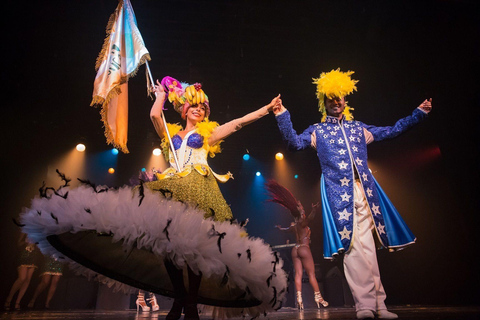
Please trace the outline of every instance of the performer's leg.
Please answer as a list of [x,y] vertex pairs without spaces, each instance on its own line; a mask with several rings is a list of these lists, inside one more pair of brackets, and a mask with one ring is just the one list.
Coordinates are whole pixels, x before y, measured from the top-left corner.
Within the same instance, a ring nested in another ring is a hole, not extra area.
[[377,310],[376,285],[373,276],[371,256],[371,249],[367,249],[373,242],[373,250],[376,250],[371,232],[372,222],[366,201],[358,181],[355,185],[354,197],[355,207],[355,220],[352,246],[349,252],[345,254],[344,261],[344,265],[345,275],[353,296],[355,302],[356,310],[369,310],[373,311]]
[[202,273],[196,274],[188,266],[188,276],[189,282],[188,291],[185,303],[184,311],[185,315],[184,320],[195,320],[199,319],[198,311],[197,306],[198,297],[198,293],[201,281]]
[[59,278],[60,280],[61,275],[52,275],[51,280],[50,286],[48,291],[45,306],[45,308],[49,308],[50,306],[50,302],[54,295],[58,284]]
[[293,247],[295,248],[292,248],[292,261],[294,268],[295,276],[294,274],[294,279],[295,287],[296,291],[302,291],[302,283],[303,269],[301,260],[299,256],[298,255],[297,248]]
[[373,236],[370,231],[369,234],[365,235],[364,246],[363,246],[366,258],[370,261],[372,276],[375,286],[376,306],[376,310],[387,309],[385,304],[386,294],[383,286],[381,281],[380,274],[376,252],[376,245]]
[[29,308],[33,308],[36,300],[38,297],[45,289],[49,284],[51,279],[51,275],[47,274],[43,274],[40,282],[35,290],[34,294],[28,305]]
[[315,274],[315,267],[313,257],[310,248],[305,246],[302,246],[297,250],[303,265],[307,274],[309,278],[309,281],[314,291],[314,298],[318,308],[319,308],[320,304],[327,308],[328,302],[324,300],[320,292],[318,283]]
[[28,274],[28,270],[30,269],[34,270],[34,268],[29,268],[25,266],[20,266],[16,269],[18,274],[17,278],[13,284],[5,302],[5,309],[9,311],[10,307],[11,301],[15,293],[20,290],[20,289],[26,280],[27,282]]
[[166,317],[166,320],[176,320],[180,318],[183,310],[187,293],[185,287],[183,279],[183,270],[177,268],[169,259],[165,259],[164,262],[165,266],[174,289],[174,293],[175,295],[171,310]]
[[24,280],[19,290],[15,305],[15,309],[19,309],[20,307],[20,303],[29,285],[33,274],[35,270],[35,268],[27,268],[27,272],[25,282]]
[[304,246],[297,248],[297,250],[299,255],[304,269],[308,276],[310,285],[311,285],[314,292],[318,292],[319,288],[317,280],[315,274],[315,270],[313,257],[309,248]]
[[302,290],[302,283],[303,269],[302,262],[298,254],[298,250],[297,247],[293,247],[292,250],[292,260],[294,268],[295,276],[294,274],[294,279],[296,291],[297,306],[300,310],[304,309],[303,305]]

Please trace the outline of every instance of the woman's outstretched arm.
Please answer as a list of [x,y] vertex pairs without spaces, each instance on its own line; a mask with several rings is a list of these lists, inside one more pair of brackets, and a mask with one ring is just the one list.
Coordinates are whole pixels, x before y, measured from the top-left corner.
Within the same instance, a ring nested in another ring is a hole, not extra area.
[[263,107],[240,118],[235,119],[224,124],[216,128],[213,132],[208,141],[209,145],[213,145],[219,141],[227,137],[237,131],[241,129],[245,126],[261,118],[269,113],[277,103],[280,98],[280,94],[268,104]]

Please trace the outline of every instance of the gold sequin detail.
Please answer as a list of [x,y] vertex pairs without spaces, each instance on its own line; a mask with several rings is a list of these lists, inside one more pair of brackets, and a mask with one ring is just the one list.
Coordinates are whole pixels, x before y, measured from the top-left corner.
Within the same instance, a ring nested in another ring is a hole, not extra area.
[[145,187],[153,191],[160,192],[161,189],[167,197],[171,195],[174,200],[180,201],[198,206],[198,208],[205,212],[204,218],[209,218],[213,216],[214,220],[219,221],[230,220],[233,216],[230,208],[226,202],[218,186],[216,179],[210,172],[205,175],[200,174],[197,170],[192,170],[186,175],[173,175],[160,180],[145,183]]

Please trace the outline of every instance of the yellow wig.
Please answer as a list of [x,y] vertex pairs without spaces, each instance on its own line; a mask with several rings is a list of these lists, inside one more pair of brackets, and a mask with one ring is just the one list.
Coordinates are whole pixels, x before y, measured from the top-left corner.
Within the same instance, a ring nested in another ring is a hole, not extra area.
[[[350,77],[355,71],[341,72],[339,68],[337,70],[333,70],[327,73],[321,73],[320,78],[313,78],[313,82],[317,87],[316,94],[319,101],[319,110],[322,114],[322,122],[324,122],[326,117],[325,98],[326,97],[330,99],[336,98],[343,98],[357,90],[355,85],[359,80],[354,80]],[[353,116],[350,111],[354,108],[350,108],[345,102],[345,109],[343,113],[347,120],[352,120]]]

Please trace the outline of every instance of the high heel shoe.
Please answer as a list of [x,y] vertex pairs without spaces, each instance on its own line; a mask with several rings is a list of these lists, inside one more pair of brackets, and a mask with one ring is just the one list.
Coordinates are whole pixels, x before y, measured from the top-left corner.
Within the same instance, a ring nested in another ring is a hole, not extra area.
[[32,300],[28,303],[27,308],[29,309],[33,309],[34,307],[35,301]]
[[149,298],[146,300],[150,303],[152,311],[155,312],[155,311],[159,311],[159,306],[157,302],[156,297],[151,291],[149,294]]
[[184,308],[184,299],[174,299],[171,309],[167,315],[166,318],[166,320],[177,320],[181,318],[182,312]]
[[327,307],[329,304],[328,302],[324,300],[320,292],[314,292],[314,298],[317,305],[317,308],[320,308],[320,303],[323,307]]
[[20,304],[17,304],[16,302],[14,309],[16,311],[20,311],[21,309]]
[[296,293],[297,299],[297,303],[298,309],[302,311],[303,310],[304,310],[302,295],[302,292],[301,291],[297,291]]
[[4,306],[4,310],[6,311],[10,311],[11,303],[11,301],[5,301]]
[[150,307],[148,306],[147,305],[144,298],[144,294],[143,293],[139,293],[137,297],[136,303],[137,309],[137,314],[139,311],[140,306],[142,310],[142,312],[146,312],[150,311]]

